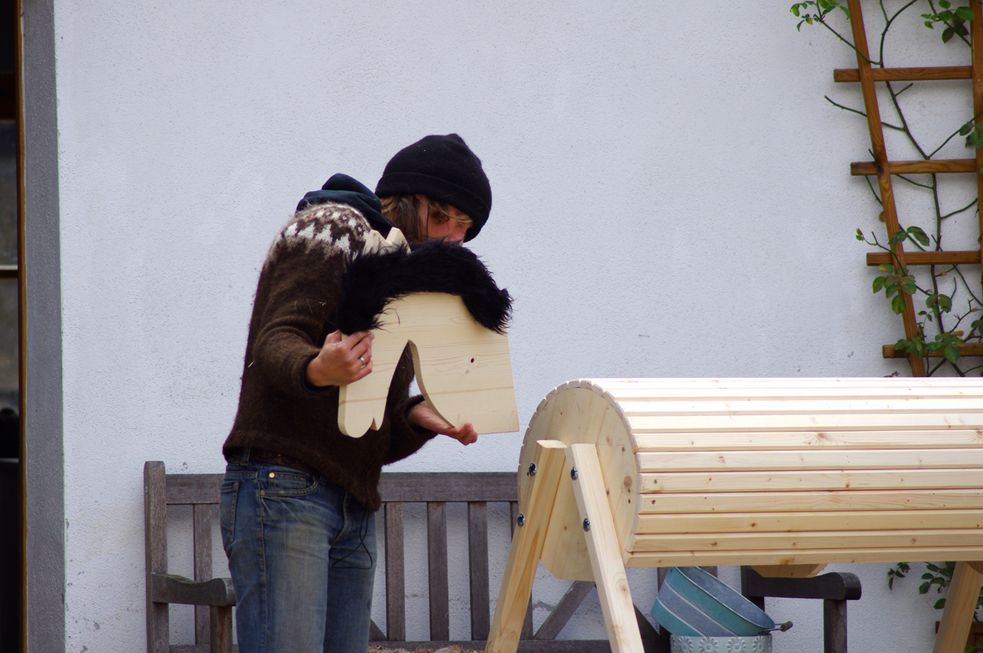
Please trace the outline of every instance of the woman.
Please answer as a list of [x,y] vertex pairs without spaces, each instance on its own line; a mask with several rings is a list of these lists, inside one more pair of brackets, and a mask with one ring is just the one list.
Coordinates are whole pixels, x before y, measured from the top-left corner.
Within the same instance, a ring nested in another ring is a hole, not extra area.
[[354,439],[341,434],[337,426],[338,388],[372,372],[372,335],[366,331],[345,335],[330,327],[339,298],[339,278],[350,258],[438,238],[460,243],[476,236],[487,220],[491,204],[491,190],[479,160],[458,135],[428,136],[398,152],[386,166],[375,194],[345,174],[332,176],[321,190],[308,193],[270,249],[260,275],[249,330],[237,417],[222,450],[228,463],[221,499],[222,536],[237,597],[237,637],[241,653],[363,653],[367,650],[375,559],[375,512],[381,504],[377,488],[382,465],[410,456],[438,433],[468,445],[478,438],[471,424],[449,425],[418,397],[408,396],[413,372],[410,357],[405,354],[395,372],[381,428]]

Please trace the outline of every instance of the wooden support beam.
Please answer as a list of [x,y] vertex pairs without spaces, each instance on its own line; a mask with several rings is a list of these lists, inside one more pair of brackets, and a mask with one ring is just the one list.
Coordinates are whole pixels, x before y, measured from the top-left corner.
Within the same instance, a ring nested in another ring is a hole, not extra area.
[[[906,253],[906,262],[907,266],[918,265],[935,265],[980,264],[981,256],[980,250],[969,250],[965,251],[928,251],[924,252],[916,251]],[[877,266],[885,264],[894,264],[889,254],[884,252],[872,252],[867,254],[866,259],[867,266]]]
[[[900,229],[891,176],[887,166],[888,158],[876,94],[875,84],[870,62],[869,50],[860,0],[848,0],[851,28],[857,59],[858,74],[864,100],[865,110],[874,158],[879,167],[877,173],[883,219],[885,223],[889,240],[893,238]],[[915,336],[918,330],[912,297],[906,296],[902,317],[906,336],[910,338]],[[924,376],[926,371],[925,364],[921,357],[912,354],[907,357],[914,376]],[[900,243],[892,249],[900,267],[905,267],[905,252]]]
[[858,176],[874,176],[881,175],[881,165],[887,174],[919,174],[974,173],[978,170],[979,164],[973,159],[938,159],[934,160],[921,160],[885,161],[879,166],[877,162],[851,162],[850,167],[851,175]]
[[564,453],[566,446],[561,442],[544,440],[538,442],[534,463],[537,471],[527,503],[520,506],[522,523],[515,531],[496,605],[487,646],[486,653],[516,653],[537,566],[540,558],[565,462]]
[[643,653],[644,650],[631,596],[621,551],[598,457],[596,444],[572,444],[566,450],[568,464],[571,470],[571,478],[563,482],[572,484],[580,513],[585,520],[584,528],[588,551],[607,631],[613,653]]
[[967,562],[957,562],[953,575],[933,653],[963,653],[968,636],[983,579],[983,575]]
[[[977,343],[968,343],[958,346],[960,356],[983,356],[983,344]],[[894,345],[886,344],[882,346],[882,358],[904,358],[907,356],[906,352],[902,352],[897,350]],[[940,358],[944,355],[940,352],[927,352],[928,358]]]
[[[983,25],[980,24],[983,16],[979,2],[972,2],[971,6],[974,13],[974,18],[970,23],[972,46],[972,61],[973,73],[972,90],[975,121],[979,122],[983,113]],[[979,174],[983,161],[983,149],[976,147],[975,152],[975,160],[977,199],[983,198],[983,175]],[[978,226],[977,235],[983,234],[983,213],[979,209],[979,203],[977,203],[977,212]],[[981,267],[980,274],[983,282],[983,267]]]
[[[872,70],[872,77],[874,81],[916,81],[972,79],[972,68],[968,66],[936,66],[934,67],[912,67],[876,68]],[[860,78],[858,69],[834,69],[834,82],[859,82]]]

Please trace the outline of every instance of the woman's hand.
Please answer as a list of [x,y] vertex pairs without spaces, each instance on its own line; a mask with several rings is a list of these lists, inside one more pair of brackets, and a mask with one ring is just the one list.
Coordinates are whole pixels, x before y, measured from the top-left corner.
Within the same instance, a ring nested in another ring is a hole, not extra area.
[[407,419],[413,424],[423,429],[451,437],[466,445],[473,443],[477,440],[478,435],[471,423],[465,423],[458,427],[454,427],[441,417],[424,401],[413,406],[407,415]]
[[337,330],[327,335],[321,349],[316,357],[310,361],[306,369],[307,382],[315,386],[337,386],[346,385],[362,378],[372,372],[371,345],[374,337],[369,331],[357,332],[347,336]]

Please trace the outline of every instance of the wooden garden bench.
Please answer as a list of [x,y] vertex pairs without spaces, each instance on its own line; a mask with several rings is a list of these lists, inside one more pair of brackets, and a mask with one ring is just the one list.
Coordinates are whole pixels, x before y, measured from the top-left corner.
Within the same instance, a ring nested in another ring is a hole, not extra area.
[[[490,619],[488,543],[488,503],[509,503],[508,518],[513,525],[516,508],[517,486],[515,473],[389,473],[382,476],[380,488],[384,503],[383,512],[384,532],[378,533],[385,546],[386,633],[372,623],[373,645],[389,649],[433,648],[455,644],[470,650],[481,650],[487,637]],[[218,519],[218,505],[222,474],[167,474],[163,462],[149,461],[144,466],[147,620],[148,653],[228,653],[232,650],[232,611],[236,599],[230,578],[212,578],[213,528]],[[428,549],[429,641],[406,642],[406,563],[403,556],[404,506],[413,503],[426,504]],[[462,503],[467,505],[471,640],[450,642],[448,580],[447,504]],[[606,640],[584,641],[553,640],[593,585],[576,584],[535,634],[529,610],[523,619],[523,651],[586,652],[610,650]],[[180,506],[191,506],[194,579],[168,573],[167,536],[168,509]],[[169,604],[195,605],[195,645],[172,646],[169,641]]]
[[[517,513],[517,482],[515,473],[383,473],[381,485],[384,530],[378,538],[385,542],[386,608],[386,633],[373,623],[373,645],[392,649],[435,648],[453,643],[470,650],[481,650],[489,632],[488,503],[508,503],[510,524],[515,524]],[[163,462],[149,461],[144,465],[148,653],[226,653],[233,650],[231,613],[236,599],[229,578],[212,578],[212,534],[217,521],[221,474],[167,474]],[[413,503],[426,503],[428,542],[430,641],[406,642],[405,561],[403,557],[403,507]],[[468,522],[471,641],[449,643],[446,508],[447,503],[467,503]],[[574,581],[549,616],[534,633],[530,610],[522,616],[521,650],[561,653],[586,653],[611,651],[607,640],[554,640],[595,584],[589,581]],[[169,509],[181,506],[191,509],[194,579],[168,574],[166,536]],[[846,585],[856,588],[852,595],[838,590],[844,581],[808,586],[796,596],[826,598],[842,618],[827,622],[828,639],[840,629],[842,644],[825,650],[835,653],[845,653],[845,600],[859,597],[859,585],[853,575],[826,574],[846,579]],[[195,645],[172,646],[169,640],[169,604],[195,605]],[[637,617],[647,650],[668,652],[667,644],[640,613]],[[750,584],[750,597],[762,589]],[[790,595],[781,591],[770,596]]]
[[809,576],[831,562],[958,561],[934,652],[963,653],[983,574],[983,379],[876,378],[872,379],[605,379],[574,381],[558,387],[543,400],[529,423],[520,457],[520,510],[524,525],[514,536],[488,646],[489,653],[513,652],[537,561],[559,578],[596,581],[613,651],[643,651],[624,567],[752,565],[765,576]]

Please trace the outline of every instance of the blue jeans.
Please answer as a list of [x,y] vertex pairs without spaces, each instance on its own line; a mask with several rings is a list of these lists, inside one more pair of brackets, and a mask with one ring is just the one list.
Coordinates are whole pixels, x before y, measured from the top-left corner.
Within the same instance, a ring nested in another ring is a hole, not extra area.
[[288,467],[255,463],[229,463],[221,490],[221,531],[237,598],[236,615],[239,653],[366,653],[368,646],[376,553],[375,516],[344,490],[316,476]]

